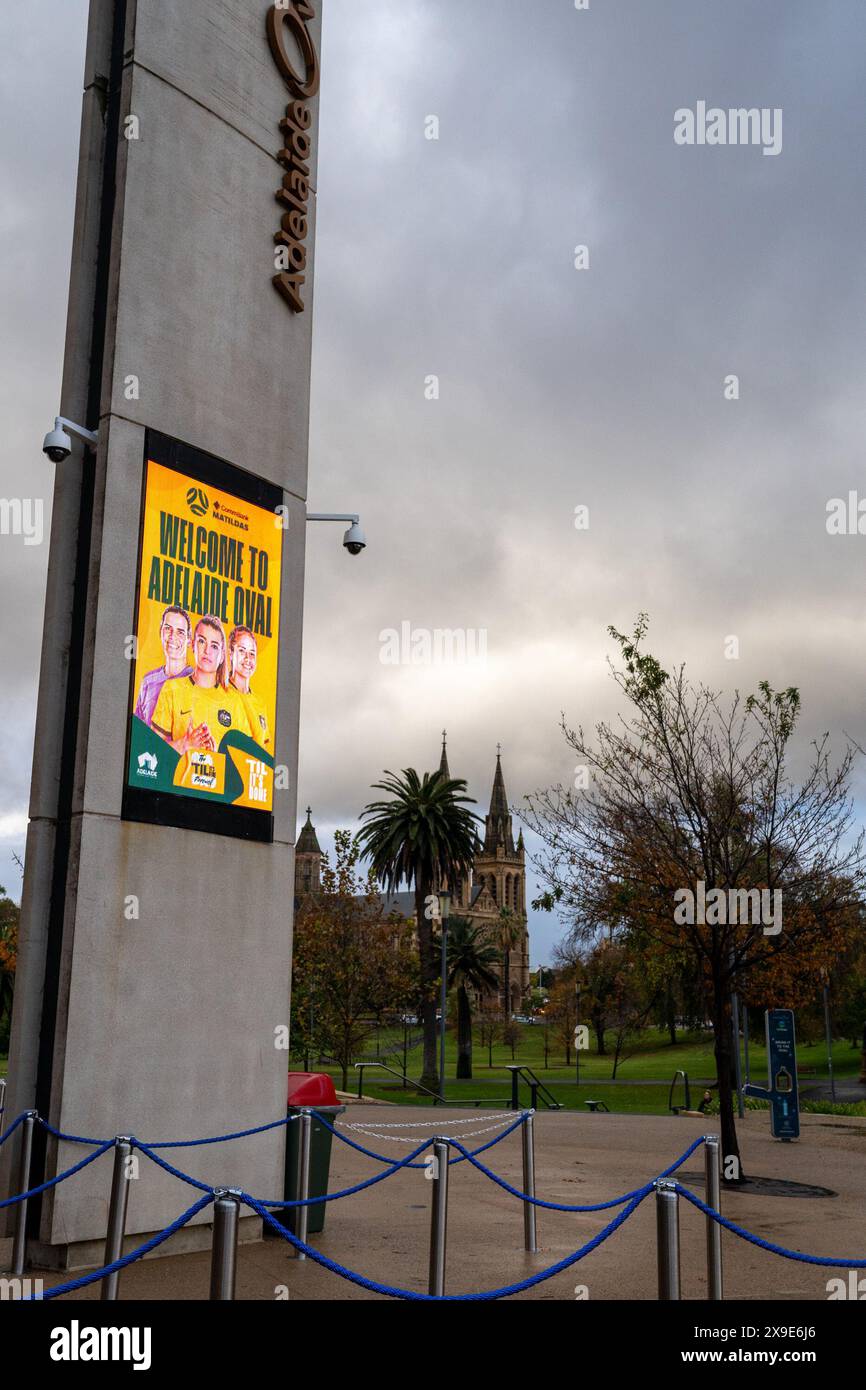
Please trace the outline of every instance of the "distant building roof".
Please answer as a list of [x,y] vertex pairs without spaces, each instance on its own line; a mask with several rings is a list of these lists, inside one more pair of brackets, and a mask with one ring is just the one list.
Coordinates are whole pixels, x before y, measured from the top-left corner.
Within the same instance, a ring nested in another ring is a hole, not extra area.
[[382,893],[380,896],[384,913],[387,917],[396,911],[406,919],[415,919],[415,896],[414,891],[404,891],[390,894]]

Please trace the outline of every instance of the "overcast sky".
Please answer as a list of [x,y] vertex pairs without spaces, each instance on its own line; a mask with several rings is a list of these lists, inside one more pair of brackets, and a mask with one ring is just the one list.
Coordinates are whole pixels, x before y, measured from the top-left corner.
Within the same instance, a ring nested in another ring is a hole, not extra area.
[[[328,843],[335,826],[353,826],[382,768],[435,767],[442,727],[448,727],[450,764],[486,809],[499,741],[511,804],[535,787],[572,780],[573,762],[558,730],[559,711],[589,726],[621,708],[606,668],[609,623],[625,628],[645,608],[655,651],[718,688],[751,690],[762,677],[803,691],[802,746],[824,729],[865,742],[863,614],[865,536],[828,536],[827,500],[866,490],[866,316],[864,310],[866,11],[862,0],[591,0],[588,12],[558,0],[325,0],[310,490],[312,509],[361,511],[371,544],[362,559],[348,559],[331,527],[310,529],[299,792]],[[4,442],[0,495],[50,499],[53,474],[39,447],[59,395],[87,6],[84,0],[4,0],[0,17],[0,293],[3,305],[0,380]],[[1,536],[0,883],[20,895],[13,851],[23,855],[47,548]],[[698,105],[782,109],[782,151],[771,157],[755,146],[676,145],[674,111]],[[402,625],[486,633],[487,661],[413,667],[382,664],[380,634]],[[532,965],[547,958],[558,927],[532,921]],[[740,400],[725,400],[725,377],[739,376]],[[576,246],[589,247],[589,269],[575,269]],[[579,506],[589,507],[589,530],[574,528]],[[739,659],[725,659],[728,637],[739,638]],[[432,115],[439,119],[439,140],[424,138]],[[439,399],[426,399],[429,377],[439,377]]]

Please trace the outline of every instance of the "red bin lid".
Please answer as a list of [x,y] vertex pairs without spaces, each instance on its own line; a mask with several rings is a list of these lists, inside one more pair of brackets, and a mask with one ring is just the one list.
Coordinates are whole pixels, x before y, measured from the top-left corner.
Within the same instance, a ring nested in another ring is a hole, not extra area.
[[289,1072],[288,1077],[288,1105],[294,1107],[335,1106],[339,1104],[333,1081],[330,1076],[323,1074],[296,1072]]

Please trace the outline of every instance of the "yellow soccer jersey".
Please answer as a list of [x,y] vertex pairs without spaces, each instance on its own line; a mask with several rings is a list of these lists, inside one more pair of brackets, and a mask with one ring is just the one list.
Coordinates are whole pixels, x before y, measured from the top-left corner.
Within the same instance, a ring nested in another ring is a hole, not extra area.
[[194,728],[207,723],[217,749],[225,735],[232,730],[255,738],[242,697],[232,686],[226,690],[221,687],[207,688],[195,686],[192,677],[181,677],[166,681],[159,696],[152,720],[152,727],[168,734],[171,742],[176,742],[185,736],[191,719]]
[[273,752],[272,743],[272,736],[269,724],[265,702],[252,691],[245,693],[241,691],[236,691],[244,706],[252,732],[252,737],[260,747],[271,753]]

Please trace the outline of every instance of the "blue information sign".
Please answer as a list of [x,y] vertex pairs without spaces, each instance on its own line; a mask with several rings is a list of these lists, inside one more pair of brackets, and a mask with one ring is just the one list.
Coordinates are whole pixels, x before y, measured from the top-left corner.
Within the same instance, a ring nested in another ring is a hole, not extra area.
[[798,1139],[800,1134],[794,1013],[789,1009],[766,1010],[765,1016],[768,1063],[768,1088],[764,1088],[751,1084],[744,1088],[747,1094],[769,1100],[771,1107],[771,1130],[773,1137],[785,1141]]

